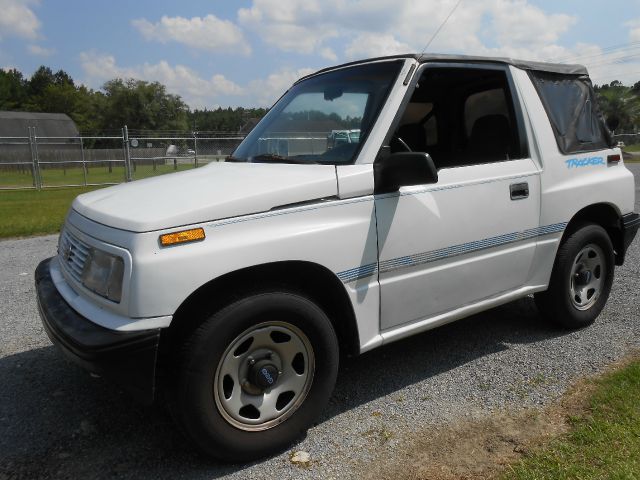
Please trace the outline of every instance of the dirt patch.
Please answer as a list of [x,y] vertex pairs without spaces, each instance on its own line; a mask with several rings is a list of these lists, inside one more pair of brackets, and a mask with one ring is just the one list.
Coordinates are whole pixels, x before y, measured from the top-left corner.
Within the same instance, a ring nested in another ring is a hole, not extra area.
[[[405,437],[393,451],[379,456],[376,462],[368,466],[362,478],[369,479],[417,480],[490,479],[500,475],[507,466],[537,447],[568,431],[570,418],[588,413],[589,398],[595,387],[593,379],[583,379],[573,385],[561,399],[545,409],[529,409],[517,412],[505,412],[477,420],[470,420],[442,426]],[[626,365],[633,359],[638,359],[638,353],[613,365],[609,370],[614,370]]]
[[393,458],[385,460],[383,464],[372,470],[365,478],[426,480],[455,479],[481,479],[490,478],[495,474],[497,467],[513,462],[530,449],[567,430],[565,417],[561,414],[529,410],[523,413],[494,415],[485,419],[473,421],[466,421],[424,432],[420,435],[412,436],[404,440],[394,453]]

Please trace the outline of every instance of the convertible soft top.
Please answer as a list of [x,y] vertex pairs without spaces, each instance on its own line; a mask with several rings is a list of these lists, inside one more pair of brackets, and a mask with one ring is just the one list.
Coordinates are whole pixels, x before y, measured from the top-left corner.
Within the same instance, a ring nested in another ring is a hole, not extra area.
[[461,63],[498,63],[512,65],[518,68],[526,70],[568,75],[587,76],[588,72],[585,66],[578,64],[569,64],[528,61],[503,57],[491,57],[460,55],[434,54],[400,54],[402,55],[385,56],[360,60],[326,68],[304,77],[297,81],[328,71],[348,66],[383,60],[402,59],[412,58],[421,63],[434,62],[438,62],[445,63],[450,62]]

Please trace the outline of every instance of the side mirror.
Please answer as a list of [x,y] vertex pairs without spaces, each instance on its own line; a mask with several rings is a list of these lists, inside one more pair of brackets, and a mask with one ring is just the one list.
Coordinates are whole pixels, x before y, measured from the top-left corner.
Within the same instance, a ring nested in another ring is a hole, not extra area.
[[397,152],[377,159],[374,166],[375,193],[387,193],[396,191],[402,186],[418,185],[436,183],[438,180],[438,174],[432,159],[429,154],[418,152]]

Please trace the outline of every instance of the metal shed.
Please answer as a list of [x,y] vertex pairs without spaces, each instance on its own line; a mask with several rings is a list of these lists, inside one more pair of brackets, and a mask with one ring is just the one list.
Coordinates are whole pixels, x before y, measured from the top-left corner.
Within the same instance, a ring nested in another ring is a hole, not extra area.
[[73,121],[67,114],[60,113],[20,112],[8,111],[0,111],[0,137],[28,137],[28,127],[36,127],[36,132],[38,136],[45,137],[76,137],[80,135],[77,127]]
[[42,140],[38,142],[38,154],[42,160],[59,161],[64,159],[59,155],[66,151],[78,151],[77,138],[79,134],[78,128],[68,115],[59,113],[22,112],[0,111],[0,163],[26,162],[31,161],[30,137],[32,133]]

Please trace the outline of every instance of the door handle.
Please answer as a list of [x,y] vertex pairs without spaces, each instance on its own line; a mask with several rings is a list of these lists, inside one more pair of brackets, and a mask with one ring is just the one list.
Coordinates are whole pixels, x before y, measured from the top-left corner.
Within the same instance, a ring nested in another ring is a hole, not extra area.
[[525,183],[510,184],[510,196],[511,200],[516,200],[528,198],[529,194],[529,188],[528,183],[524,182]]

